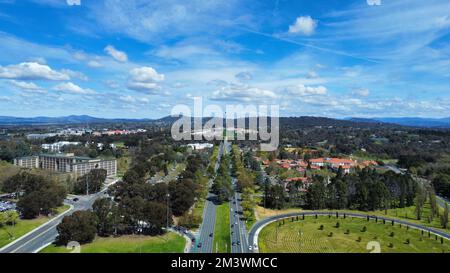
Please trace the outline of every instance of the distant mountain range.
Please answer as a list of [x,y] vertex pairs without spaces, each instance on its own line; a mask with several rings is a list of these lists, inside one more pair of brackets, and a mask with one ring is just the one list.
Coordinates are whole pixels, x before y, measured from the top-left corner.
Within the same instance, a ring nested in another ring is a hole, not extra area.
[[356,122],[375,123],[385,123],[396,124],[404,126],[420,127],[433,128],[450,128],[450,117],[437,119],[433,118],[406,117],[395,118],[389,117],[385,117],[383,118],[347,118],[347,120]]
[[150,119],[114,119],[98,118],[86,115],[70,115],[72,116],[60,117],[38,117],[24,118],[20,117],[0,116],[0,124],[3,125],[21,125],[21,124],[25,125],[27,124],[31,125],[36,124],[36,125],[41,124],[71,124],[94,123],[100,123],[123,122],[143,122],[154,121]]
[[[388,117],[382,118],[356,118],[354,117],[342,119],[335,119],[320,117],[311,117],[305,116],[303,117],[286,117],[280,118],[281,124],[295,125],[296,127],[304,125],[309,126],[313,125],[322,126],[357,126],[374,124],[381,125],[395,125],[431,128],[450,128],[450,117],[438,119],[410,117],[400,118],[392,118]],[[114,123],[142,123],[171,124],[179,118],[168,116],[158,119],[132,119],[114,118],[116,119],[99,118],[86,115],[70,115],[72,116],[60,117],[33,117],[29,118],[5,116],[0,116],[0,125],[34,125],[57,124],[61,124]],[[204,122],[207,120],[205,117]]]

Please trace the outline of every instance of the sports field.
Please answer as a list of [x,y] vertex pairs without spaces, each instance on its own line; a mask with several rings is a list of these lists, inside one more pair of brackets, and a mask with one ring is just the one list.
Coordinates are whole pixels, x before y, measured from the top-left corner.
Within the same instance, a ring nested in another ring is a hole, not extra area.
[[283,225],[280,221],[268,225],[259,233],[259,248],[261,253],[368,253],[374,251],[379,244],[381,253],[435,253],[450,252],[450,241],[444,239],[442,245],[440,237],[435,238],[432,234],[428,238],[428,233],[424,231],[423,236],[421,231],[396,224],[392,227],[391,222],[384,223],[380,220],[376,223],[374,219],[369,222],[365,219],[348,217],[346,219],[324,216],[318,216],[317,220],[315,216],[307,216],[304,221],[300,216],[298,221],[285,220]]

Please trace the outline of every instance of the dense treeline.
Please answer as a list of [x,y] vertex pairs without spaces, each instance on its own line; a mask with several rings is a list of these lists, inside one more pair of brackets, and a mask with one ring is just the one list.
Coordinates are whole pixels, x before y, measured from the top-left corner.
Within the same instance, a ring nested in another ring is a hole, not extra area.
[[59,183],[47,177],[39,175],[32,174],[28,172],[21,172],[4,181],[2,188],[2,192],[13,193],[17,193],[19,197],[17,208],[23,218],[28,219],[36,218],[40,215],[47,215],[53,213],[56,208],[62,205],[67,193],[65,187]]
[[179,176],[177,180],[166,183],[151,184],[148,179],[157,172],[167,170],[167,166],[177,159],[176,152],[168,147],[156,144],[145,144],[140,147],[141,152],[137,155],[141,160],[127,171],[122,180],[109,188],[109,194],[114,198],[105,198],[94,201],[92,215],[88,212],[78,215],[67,217],[58,229],[60,233],[60,243],[66,243],[68,239],[78,236],[74,229],[84,230],[82,238],[92,239],[92,229],[100,236],[131,234],[158,235],[164,233],[164,228],[172,226],[174,216],[180,216],[186,213],[193,205],[199,193],[200,185],[196,182],[201,180],[206,164],[200,154],[189,155],[186,160],[186,168]]
[[230,155],[223,153],[218,170],[213,182],[211,190],[217,197],[217,202],[222,203],[230,200],[232,196],[233,192],[232,185],[232,180],[230,170]]
[[287,186],[288,190],[286,194],[282,186],[278,185],[267,187],[266,205],[269,207],[280,209],[289,204],[315,210],[320,209],[352,209],[364,211],[383,210],[383,209],[413,206],[418,186],[416,182],[409,175],[396,174],[393,172],[379,173],[374,170],[364,169],[353,174],[343,175],[340,172],[336,177],[329,179],[318,176],[314,176],[306,191],[301,190],[305,188],[301,182],[293,183]]

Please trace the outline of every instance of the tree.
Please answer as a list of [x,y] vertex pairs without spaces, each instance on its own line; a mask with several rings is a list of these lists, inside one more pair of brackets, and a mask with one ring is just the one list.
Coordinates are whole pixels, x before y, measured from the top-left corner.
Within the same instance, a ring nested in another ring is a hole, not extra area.
[[254,212],[253,214],[254,209],[258,204],[261,201],[260,198],[256,197],[254,188],[245,188],[241,196],[242,200],[241,205],[243,209],[243,214],[244,218],[248,220],[252,220],[254,216]]
[[89,172],[89,173],[82,176],[78,178],[76,183],[74,186],[74,192],[77,194],[84,194],[89,193],[91,194],[99,192],[102,188],[107,176],[107,171],[103,169],[94,169]]
[[428,192],[429,196],[430,208],[430,212],[429,216],[430,218],[430,222],[432,221],[434,217],[439,217],[439,209],[437,203],[436,197],[431,189]]
[[450,175],[446,174],[440,174],[440,175],[433,179],[432,183],[434,187],[436,194],[446,197],[450,197]]
[[106,236],[112,234],[114,230],[114,220],[116,216],[114,214],[116,205],[113,201],[108,198],[102,198],[96,200],[93,205],[93,212],[96,216],[98,221],[97,229],[99,236]]
[[37,217],[40,214],[47,215],[53,212],[55,208],[61,206],[66,195],[66,190],[64,186],[49,178],[42,176],[31,174],[27,172],[19,173],[20,191],[21,192],[17,206],[18,211],[22,214],[23,218],[29,219]]
[[421,220],[422,219],[422,215],[423,209],[426,199],[426,193],[423,187],[417,187],[417,190],[415,202],[416,206],[415,207],[415,211],[417,220]]
[[276,209],[280,209],[284,208],[285,204],[285,192],[283,187],[279,185],[274,185],[269,187],[267,192],[266,205],[270,208]]
[[162,233],[162,228],[167,225],[171,226],[173,221],[172,220],[172,215],[168,209],[169,209],[165,204],[154,202],[148,202],[144,205],[143,212],[143,220],[146,224],[145,231],[146,234],[156,235]]
[[57,227],[58,233],[57,242],[62,245],[66,245],[69,241],[75,241],[81,244],[88,243],[93,241],[97,232],[97,217],[93,212],[89,211],[75,211],[72,215],[64,217],[62,221]]
[[191,182],[186,183],[174,181],[169,183],[170,202],[170,206],[175,216],[181,216],[184,212],[188,211],[195,202],[194,195],[193,187],[188,185],[193,183]]
[[447,203],[446,202],[444,212],[442,216],[441,217],[441,224],[442,228],[447,229],[448,225],[449,209],[449,207]]
[[326,206],[326,188],[324,182],[319,178],[315,178],[315,180],[309,188],[306,197],[307,201],[307,205],[309,208],[314,210],[319,209],[324,209]]

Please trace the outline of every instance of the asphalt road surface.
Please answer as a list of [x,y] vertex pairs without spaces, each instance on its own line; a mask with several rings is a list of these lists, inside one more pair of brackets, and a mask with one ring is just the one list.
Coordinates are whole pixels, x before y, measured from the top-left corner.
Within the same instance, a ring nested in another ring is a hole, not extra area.
[[[216,218],[216,205],[214,202],[215,194],[209,192],[207,198],[203,214],[203,221],[200,227],[199,238],[193,246],[192,252],[203,253],[213,253],[213,243],[214,233]],[[224,151],[224,145],[222,142],[219,147],[218,159],[215,166],[215,171],[216,173],[220,165],[220,161]],[[214,179],[210,179],[209,184],[209,188],[210,188]]]
[[[249,233],[248,242],[251,245],[253,245],[253,250],[252,252],[258,252],[258,249],[254,248],[257,244],[258,236],[259,232],[263,227],[272,222],[278,220],[285,219],[289,220],[290,218],[303,215],[307,216],[318,215],[330,215],[335,216],[337,212],[316,212],[312,211],[310,212],[301,212],[291,213],[273,216],[261,220],[254,224]],[[370,216],[369,214],[370,219],[378,218],[378,220],[385,220],[389,222],[394,221],[394,223],[400,224],[428,232],[435,234],[444,238],[450,241],[450,235],[446,233],[439,230],[412,223],[406,221],[393,219],[380,216]],[[363,214],[351,213],[345,213],[346,216],[362,218],[367,218],[368,215]],[[343,217],[344,213],[339,213],[339,217]]]
[[[242,208],[240,203],[241,199],[241,194],[235,191],[234,195],[230,203],[230,208],[231,208],[230,212],[231,246],[232,244],[231,253],[248,253],[248,243],[246,227],[245,221],[242,220]],[[236,187],[237,179],[233,177],[233,186],[236,191]]]
[[[57,216],[56,218],[51,220],[45,224],[39,227],[35,230],[29,234],[20,238],[15,242],[11,245],[4,247],[0,249],[0,253],[33,253],[37,251],[44,246],[50,243],[54,242],[58,234],[56,227],[63,220],[63,216]],[[64,214],[64,216],[72,214],[75,211],[91,209],[94,202],[98,199],[102,197],[106,196],[106,187],[104,190],[98,193],[87,196],[76,196],[80,199],[76,202],[71,201],[73,200],[66,200],[65,204],[73,205],[73,208],[72,208]]]

